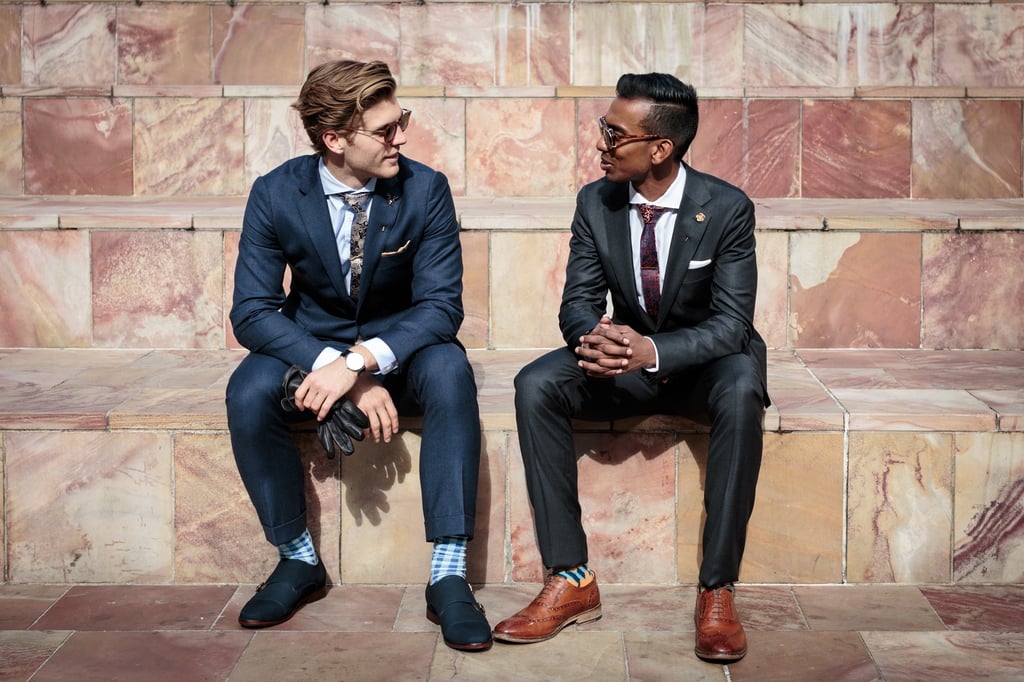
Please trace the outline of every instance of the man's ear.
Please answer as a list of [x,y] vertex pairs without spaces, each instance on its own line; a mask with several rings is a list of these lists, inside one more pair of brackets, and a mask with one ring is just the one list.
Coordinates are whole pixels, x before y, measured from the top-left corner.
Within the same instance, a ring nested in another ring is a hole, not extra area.
[[322,135],[322,140],[326,148],[330,151],[336,154],[342,154],[345,150],[348,140],[336,131],[332,130],[327,130]]
[[661,138],[658,142],[652,155],[652,163],[658,165],[672,158],[674,153],[674,143],[670,140],[666,138]]

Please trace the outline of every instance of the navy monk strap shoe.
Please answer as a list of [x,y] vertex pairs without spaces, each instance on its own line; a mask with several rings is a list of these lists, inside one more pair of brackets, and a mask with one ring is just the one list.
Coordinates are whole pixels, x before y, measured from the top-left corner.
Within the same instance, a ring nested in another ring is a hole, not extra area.
[[282,559],[268,579],[258,587],[256,593],[241,610],[238,620],[240,625],[247,628],[257,628],[270,627],[287,621],[305,604],[321,598],[326,595],[326,571],[321,560],[315,566],[299,560]]
[[486,618],[484,609],[476,600],[466,580],[459,575],[450,575],[426,587],[427,619],[441,627],[445,644],[454,649],[465,651],[483,651],[491,648],[493,642],[490,627]]

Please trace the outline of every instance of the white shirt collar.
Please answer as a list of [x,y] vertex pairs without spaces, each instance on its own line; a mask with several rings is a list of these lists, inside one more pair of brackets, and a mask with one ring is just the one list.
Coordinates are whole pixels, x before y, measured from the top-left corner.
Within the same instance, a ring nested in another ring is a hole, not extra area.
[[663,195],[652,201],[649,200],[641,194],[633,187],[631,182],[629,186],[629,198],[630,204],[637,204],[646,203],[664,207],[669,209],[676,210],[681,206],[686,178],[686,169],[684,164],[679,163],[679,172],[673,182]]
[[319,175],[325,195],[329,196],[342,193],[357,191],[363,191],[372,192],[374,191],[377,178],[371,178],[363,188],[353,188],[349,187],[335,178],[327,168],[322,156],[321,155],[318,165]]

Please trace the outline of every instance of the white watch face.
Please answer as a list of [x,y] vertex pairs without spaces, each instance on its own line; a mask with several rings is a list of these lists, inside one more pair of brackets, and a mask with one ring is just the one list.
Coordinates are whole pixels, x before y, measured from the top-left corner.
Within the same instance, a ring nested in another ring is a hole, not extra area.
[[351,352],[346,355],[346,365],[350,370],[358,372],[362,371],[365,366],[365,360],[359,353]]

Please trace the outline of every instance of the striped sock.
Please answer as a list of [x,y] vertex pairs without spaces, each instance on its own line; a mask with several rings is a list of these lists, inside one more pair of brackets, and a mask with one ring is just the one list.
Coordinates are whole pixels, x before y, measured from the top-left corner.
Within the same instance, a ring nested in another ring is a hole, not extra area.
[[288,542],[278,545],[279,555],[280,559],[288,559],[299,560],[311,565],[317,565],[318,559],[311,536],[307,528],[300,536]]
[[577,587],[583,587],[590,583],[593,579],[594,573],[583,563],[578,566],[558,571],[554,574],[565,579],[570,583]]
[[467,536],[444,536],[434,540],[431,568],[430,584],[434,584],[442,578],[451,575],[457,575],[466,578],[466,548],[468,540]]

